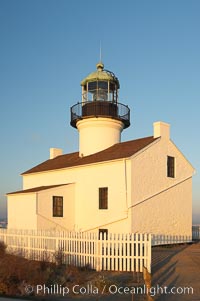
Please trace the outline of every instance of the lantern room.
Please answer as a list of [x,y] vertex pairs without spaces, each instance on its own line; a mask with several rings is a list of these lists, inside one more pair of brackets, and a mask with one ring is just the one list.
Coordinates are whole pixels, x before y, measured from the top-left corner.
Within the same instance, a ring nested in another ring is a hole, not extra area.
[[130,124],[130,109],[125,105],[118,102],[118,93],[120,86],[118,79],[113,72],[104,69],[104,66],[102,62],[99,62],[96,66],[97,70],[88,75],[81,83],[82,91],[82,99],[80,103],[78,103],[71,107],[71,125],[77,129],[77,121],[87,118],[96,117],[113,118],[122,121],[126,129]]
[[107,70],[104,70],[104,66],[101,62],[96,65],[97,69],[97,71],[92,73],[81,82],[82,90],[82,102],[95,101],[106,101],[110,102],[117,103],[118,97],[119,82],[116,76],[111,72]]

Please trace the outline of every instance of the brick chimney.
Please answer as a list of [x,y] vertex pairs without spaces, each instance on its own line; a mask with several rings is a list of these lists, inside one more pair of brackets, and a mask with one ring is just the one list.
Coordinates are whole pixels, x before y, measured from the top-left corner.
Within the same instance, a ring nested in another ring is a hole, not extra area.
[[63,153],[62,149],[58,148],[50,148],[50,159],[54,159],[54,158],[63,154]]
[[168,140],[170,139],[170,124],[164,122],[158,121],[159,122],[155,122],[153,123],[154,131],[154,138],[160,137]]

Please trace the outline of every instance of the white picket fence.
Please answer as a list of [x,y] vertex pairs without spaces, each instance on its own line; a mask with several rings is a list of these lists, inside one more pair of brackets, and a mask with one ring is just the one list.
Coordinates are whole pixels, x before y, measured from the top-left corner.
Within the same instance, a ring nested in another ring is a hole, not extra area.
[[163,245],[173,244],[188,243],[192,241],[192,236],[178,235],[174,235],[152,234],[152,246]]
[[192,228],[192,236],[193,240],[200,240],[200,225],[193,225]]
[[98,233],[66,232],[58,232],[42,230],[22,230],[0,229],[0,241],[3,241],[7,245],[8,251],[17,253],[27,258],[37,260],[55,260],[56,257],[62,256],[62,262],[68,264],[72,264],[76,266],[88,266],[93,269],[99,270],[130,271],[142,272],[145,266],[150,274],[151,270],[151,234],[145,234],[132,233],[128,234],[116,234],[110,233],[106,236],[101,233],[99,238]]

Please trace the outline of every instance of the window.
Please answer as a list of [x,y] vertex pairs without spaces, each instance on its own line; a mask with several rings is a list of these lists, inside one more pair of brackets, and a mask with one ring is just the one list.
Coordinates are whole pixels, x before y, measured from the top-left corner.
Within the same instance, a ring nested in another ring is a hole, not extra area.
[[102,187],[100,188],[99,189],[99,209],[108,209],[108,187]]
[[167,156],[167,176],[170,177],[174,178],[175,176],[175,158],[170,156]]
[[53,196],[53,217],[63,217],[63,197],[61,196]]
[[103,240],[107,240],[108,238],[108,229],[99,229],[99,240],[102,239]]

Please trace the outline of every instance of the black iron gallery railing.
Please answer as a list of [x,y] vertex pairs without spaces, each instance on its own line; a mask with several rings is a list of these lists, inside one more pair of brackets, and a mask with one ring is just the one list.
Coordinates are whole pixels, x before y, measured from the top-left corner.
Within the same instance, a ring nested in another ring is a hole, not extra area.
[[93,117],[102,117],[111,118],[115,119],[120,120],[124,123],[124,127],[127,128],[130,124],[130,111],[129,107],[125,105],[120,103],[116,103],[105,101],[91,101],[89,102],[84,102],[78,103],[72,106],[71,109],[71,120],[70,124],[74,127],[76,127],[77,120],[78,121],[86,118]]

